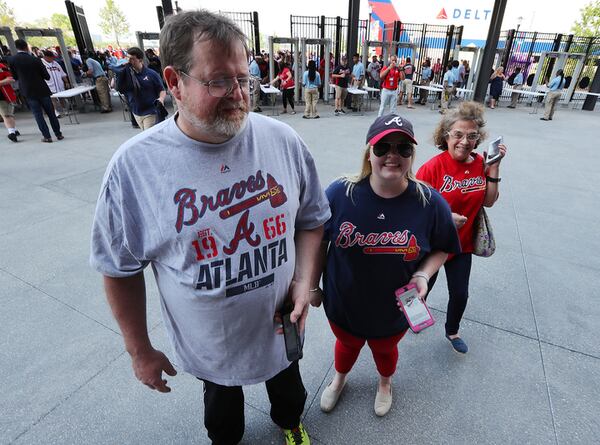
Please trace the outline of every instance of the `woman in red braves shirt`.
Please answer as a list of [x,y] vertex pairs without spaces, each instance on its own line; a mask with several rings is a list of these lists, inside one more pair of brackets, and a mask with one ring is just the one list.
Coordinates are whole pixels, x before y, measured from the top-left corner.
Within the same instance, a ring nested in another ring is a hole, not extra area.
[[[468,299],[468,287],[472,260],[474,227],[477,215],[482,206],[492,207],[499,195],[498,191],[500,160],[489,166],[484,166],[483,156],[473,152],[486,136],[482,105],[474,102],[463,102],[456,111],[444,116],[434,132],[434,141],[437,147],[444,152],[427,161],[417,172],[417,178],[431,185],[434,189],[438,190],[450,205],[454,222],[457,226],[461,244],[461,254],[454,256],[450,256],[444,265],[448,283],[449,299],[445,329],[447,337],[455,351],[465,354],[469,349],[458,333],[460,324]],[[506,153],[507,147],[501,143],[500,150],[502,158]],[[437,275],[430,280],[430,290],[435,282]]]
[[[409,283],[415,283],[420,299],[426,296],[429,278],[437,272],[447,257],[447,253],[460,251],[458,238],[449,207],[440,194],[415,179],[412,172],[416,142],[411,122],[395,114],[377,118],[368,131],[361,172],[357,175],[336,180],[326,190],[332,215],[326,224],[321,259],[326,265],[323,279],[324,291],[323,300],[325,311],[336,340],[334,352],[335,377],[322,393],[320,407],[326,413],[334,408],[345,386],[346,378],[366,342],[371,350],[380,377],[374,405],[375,415],[384,416],[392,405],[391,383],[398,361],[398,343],[407,331],[408,324],[394,297],[395,290]],[[317,276],[312,291],[314,305],[320,305]]]

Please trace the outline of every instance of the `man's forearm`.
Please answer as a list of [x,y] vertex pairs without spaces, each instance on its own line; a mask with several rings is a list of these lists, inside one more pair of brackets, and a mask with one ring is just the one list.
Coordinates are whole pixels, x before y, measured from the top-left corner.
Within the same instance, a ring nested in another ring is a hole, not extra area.
[[309,230],[298,230],[295,235],[296,257],[296,262],[293,281],[310,285],[318,272],[319,256],[320,248],[324,230],[323,225],[317,228]]
[[104,276],[104,284],[108,302],[123,335],[126,348],[129,354],[133,356],[141,352],[146,351],[152,347],[148,336],[146,316],[146,307],[145,284],[143,272],[131,277],[123,278],[116,278]]

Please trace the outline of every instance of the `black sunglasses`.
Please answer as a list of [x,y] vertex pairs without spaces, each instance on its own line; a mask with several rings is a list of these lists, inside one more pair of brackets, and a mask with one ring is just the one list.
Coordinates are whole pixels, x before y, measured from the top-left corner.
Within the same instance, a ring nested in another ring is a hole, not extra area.
[[410,158],[413,154],[414,150],[414,146],[412,144],[405,142],[395,144],[391,143],[383,142],[377,142],[373,147],[373,152],[376,157],[381,157],[387,154],[392,148],[392,147],[396,147],[399,154],[404,158]]

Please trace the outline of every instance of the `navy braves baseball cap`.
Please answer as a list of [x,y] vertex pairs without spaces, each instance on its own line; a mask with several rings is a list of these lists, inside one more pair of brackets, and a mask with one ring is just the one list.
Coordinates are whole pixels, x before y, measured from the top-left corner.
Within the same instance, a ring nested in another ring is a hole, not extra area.
[[417,144],[414,134],[412,123],[403,117],[393,114],[389,114],[377,118],[370,127],[367,134],[366,142],[372,146],[385,136],[391,133],[398,132],[402,133],[415,144]]

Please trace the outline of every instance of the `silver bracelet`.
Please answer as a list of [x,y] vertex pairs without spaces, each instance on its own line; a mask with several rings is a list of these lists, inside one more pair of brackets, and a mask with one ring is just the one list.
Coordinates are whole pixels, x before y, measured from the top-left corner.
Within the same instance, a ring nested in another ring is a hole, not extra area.
[[309,292],[317,292],[321,290],[319,289],[321,288],[317,287],[313,289],[309,289]]
[[424,272],[420,271],[416,271],[418,272],[413,273],[412,277],[420,277],[425,279],[428,284],[430,279],[430,278],[428,274]]

